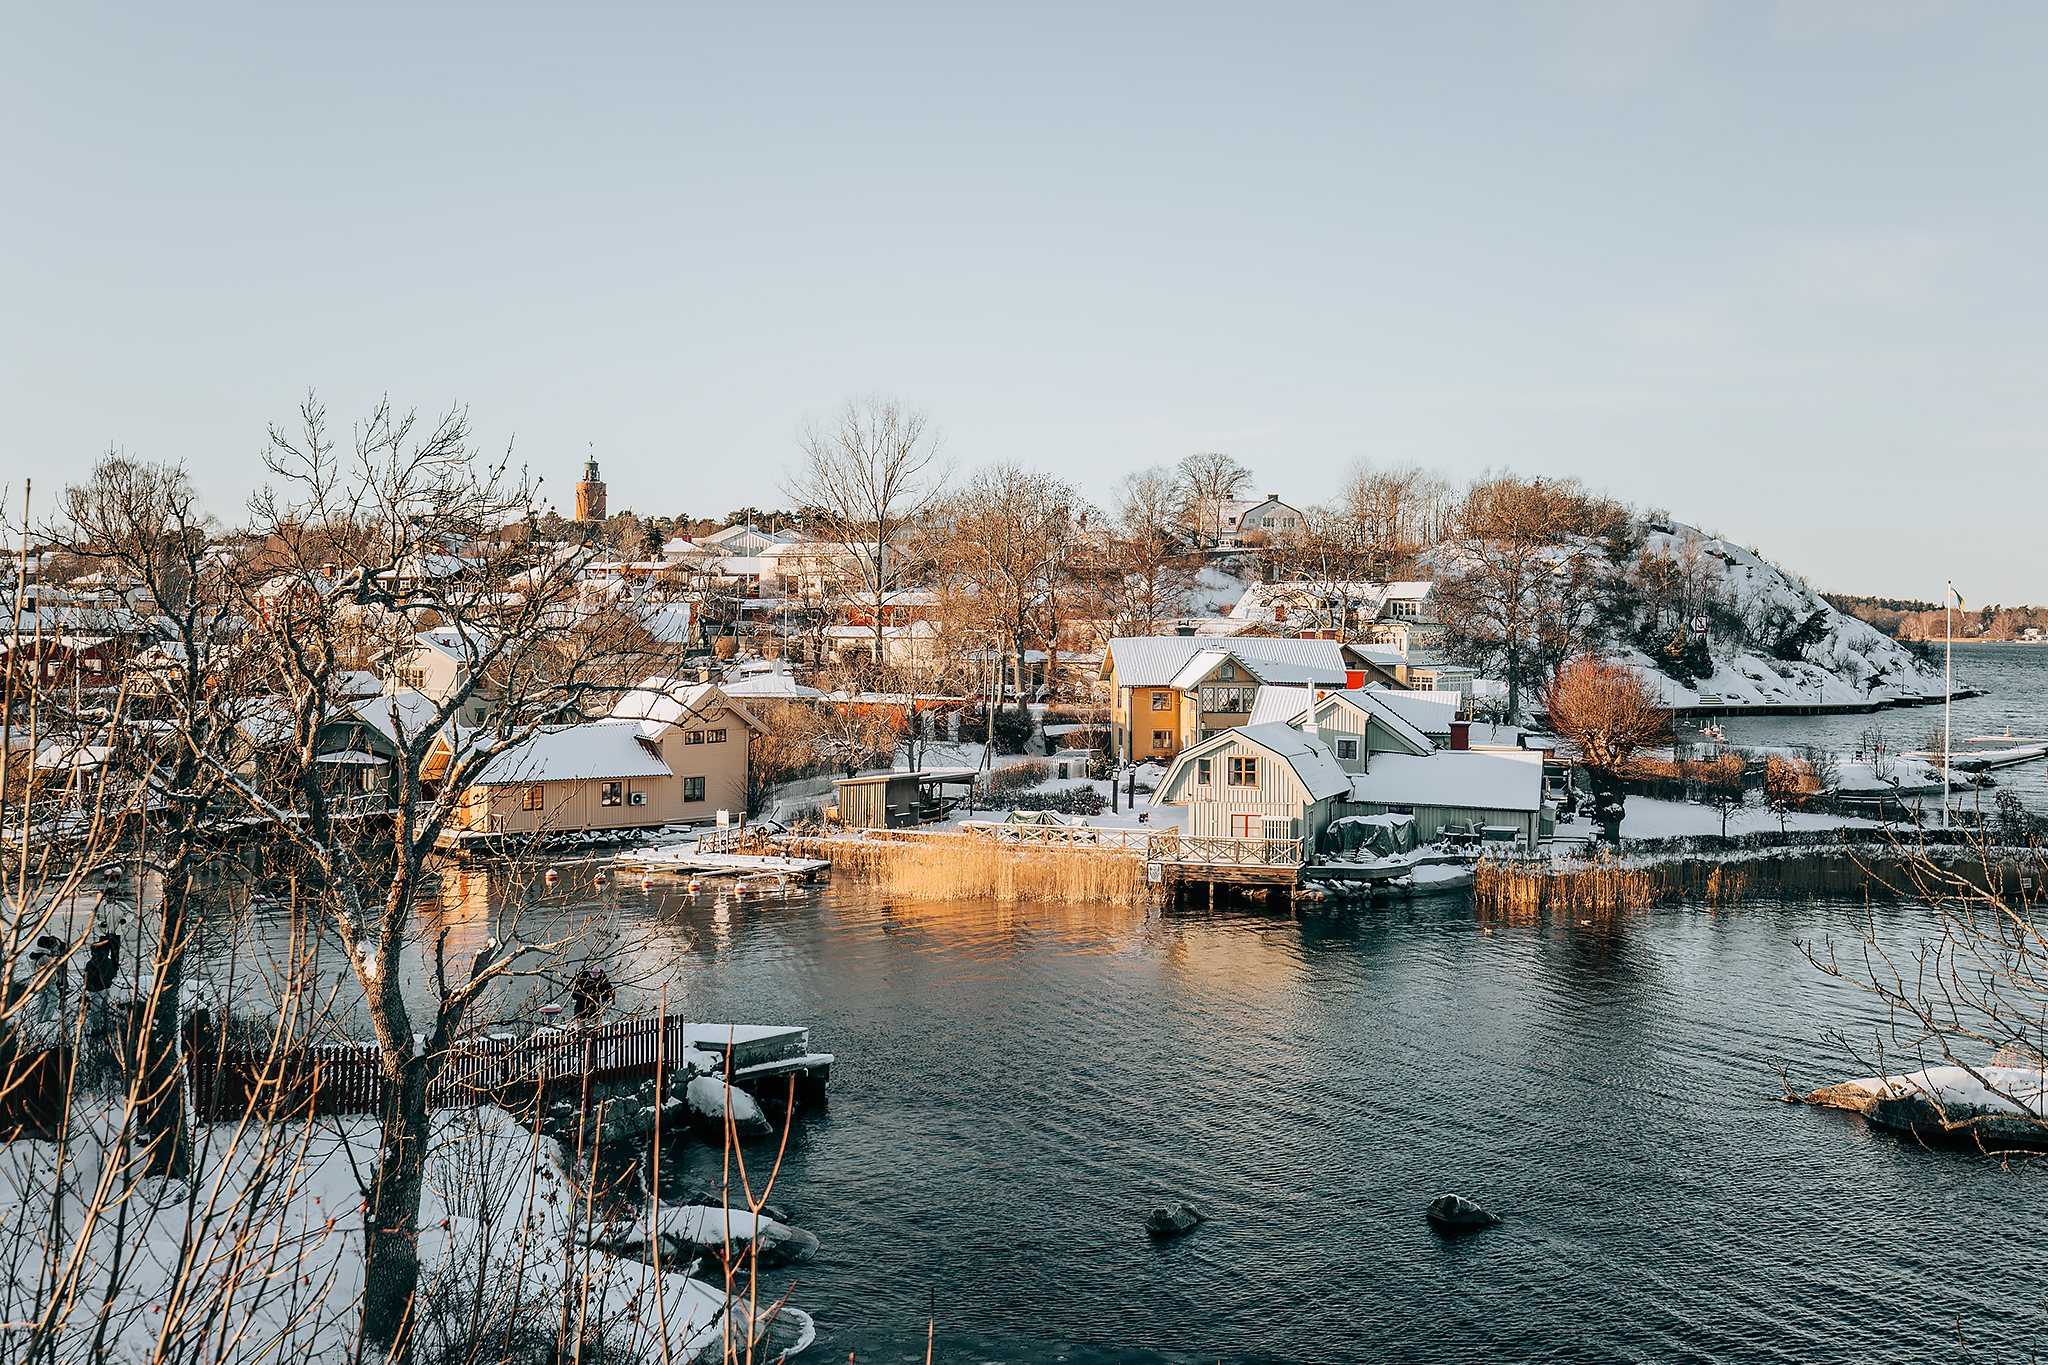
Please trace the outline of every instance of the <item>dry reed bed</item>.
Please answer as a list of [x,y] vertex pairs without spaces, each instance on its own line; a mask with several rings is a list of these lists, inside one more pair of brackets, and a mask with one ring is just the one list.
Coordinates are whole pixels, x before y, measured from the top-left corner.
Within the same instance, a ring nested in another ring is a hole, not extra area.
[[[1476,868],[1474,894],[1477,909],[1513,915],[1555,910],[1582,913],[1612,913],[1634,908],[1687,901],[1720,907],[1763,896],[1818,898],[1913,895],[1917,889],[1913,864],[1905,857],[1866,858],[1844,850],[1742,857],[1734,859],[1689,858],[1642,862],[1602,860],[1590,863],[1526,863],[1509,860],[1486,860]],[[1943,870],[1976,886],[2008,881],[2018,890],[2018,869],[1962,861]]]
[[1143,859],[1129,851],[1001,845],[963,834],[924,834],[908,839],[879,834],[860,839],[809,839],[789,841],[792,853],[829,860],[835,872],[844,872],[888,895],[912,899],[983,899],[1023,901],[1143,903],[1148,894]]

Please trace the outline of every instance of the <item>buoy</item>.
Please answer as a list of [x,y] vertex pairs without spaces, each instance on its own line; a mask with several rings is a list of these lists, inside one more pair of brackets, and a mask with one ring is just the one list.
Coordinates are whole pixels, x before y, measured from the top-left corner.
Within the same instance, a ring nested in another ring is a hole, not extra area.
[[550,868],[546,871],[544,879],[546,883],[553,884],[558,880],[559,876],[558,872],[554,868]]
[[644,876],[641,879],[640,886],[643,891],[647,891],[653,889],[654,883],[652,876]]
[[689,882],[687,888],[688,892],[694,896],[700,891],[701,887],[700,883],[694,876]]
[[598,871],[594,877],[594,885],[603,886],[608,884],[608,875],[602,871]]
[[736,881],[735,884],[733,894],[736,898],[742,897],[745,893],[746,887],[744,881]]

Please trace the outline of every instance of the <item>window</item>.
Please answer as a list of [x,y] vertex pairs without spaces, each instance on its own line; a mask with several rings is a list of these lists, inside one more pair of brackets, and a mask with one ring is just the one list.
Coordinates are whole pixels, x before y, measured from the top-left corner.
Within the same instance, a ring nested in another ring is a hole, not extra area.
[[1171,750],[1172,745],[1171,732],[1167,730],[1153,730],[1152,735],[1152,750],[1157,751]]
[[722,743],[727,741],[727,729],[720,728],[706,731],[706,743]]
[[1262,527],[1270,529],[1276,525],[1276,518],[1268,516],[1262,519]]
[[1172,707],[1172,694],[1167,691],[1152,691],[1151,696],[1151,709],[1156,712],[1163,711],[1170,711]]
[[683,742],[687,745],[705,743],[705,731],[686,731],[683,737]]
[[1232,662],[1227,660],[1220,667],[1217,674],[1218,681],[1235,681],[1235,670]]
[[522,810],[530,811],[544,809],[544,787],[540,785],[533,785],[525,788],[522,797]]
[[618,806],[623,803],[623,784],[620,780],[600,783],[600,805],[605,807]]
[[700,802],[706,800],[706,779],[702,777],[685,777],[683,784],[683,798],[685,802]]
[[1235,787],[1255,787],[1259,786],[1258,757],[1231,757],[1228,761],[1228,785]]
[[1336,757],[1341,760],[1356,760],[1358,753],[1358,742],[1354,739],[1338,739],[1336,743]]
[[1213,763],[1211,759],[1204,758],[1197,761],[1196,781],[1198,785],[1210,785],[1212,780],[1212,771]]
[[1295,517],[1289,516],[1284,519],[1284,527],[1289,528],[1294,528],[1297,523]]
[[394,677],[400,686],[412,690],[422,690],[425,685],[425,671],[420,668],[401,667],[394,671]]
[[1420,602],[1413,600],[1397,600],[1389,604],[1389,611],[1390,615],[1412,618],[1420,615]]
[[1230,837],[1238,839],[1249,839],[1261,837],[1262,833],[1263,817],[1257,814],[1233,814],[1231,818]]

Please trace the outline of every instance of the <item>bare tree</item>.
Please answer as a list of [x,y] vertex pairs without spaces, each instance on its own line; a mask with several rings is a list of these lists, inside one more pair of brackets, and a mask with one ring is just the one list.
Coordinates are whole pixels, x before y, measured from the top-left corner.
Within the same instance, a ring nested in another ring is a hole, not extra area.
[[1060,567],[1075,535],[1075,520],[1084,509],[1076,489],[1046,474],[1006,460],[978,469],[966,487],[944,504],[938,522],[945,530],[933,547],[938,575],[965,589],[960,600],[971,605],[979,627],[991,633],[1009,662],[1009,679],[1021,698],[1024,693],[1022,655],[1033,638],[1055,648]]
[[1181,522],[1209,545],[1215,545],[1221,536],[1223,509],[1227,503],[1238,498],[1251,481],[1252,472],[1232,456],[1218,452],[1206,452],[1186,456],[1175,466],[1179,482]]
[[[367,1193],[364,1336],[389,1361],[410,1358],[419,1274],[418,1220],[429,1129],[428,1089],[471,1024],[471,1013],[497,981],[545,969],[562,943],[523,941],[517,923],[503,923],[467,959],[451,961],[445,930],[431,944],[427,1018],[417,1020],[401,988],[400,954],[414,931],[428,860],[444,828],[465,816],[464,796],[485,767],[591,701],[604,708],[633,671],[587,629],[590,613],[575,588],[580,560],[530,545],[491,558],[468,553],[484,532],[531,506],[532,486],[504,460],[486,462],[473,447],[467,415],[457,410],[429,424],[380,403],[342,453],[316,400],[307,399],[296,430],[273,429],[265,462],[277,483],[251,501],[274,571],[296,589],[276,596],[256,638],[289,731],[271,787],[234,773],[229,778],[252,814],[268,820],[312,873],[313,909],[338,935],[376,1038],[385,1082],[380,1145]],[[403,623],[433,621],[465,664],[448,690],[407,715],[392,712],[395,743],[387,828],[371,831],[336,808],[320,758],[321,730],[336,713],[344,642],[364,613]],[[353,551],[337,573],[329,557],[337,544]],[[477,721],[478,698],[488,698],[487,718]]]
[[1570,743],[1592,780],[1596,801],[1595,818],[1602,823],[1607,839],[1618,846],[1624,810],[1621,783],[1644,752],[1666,741],[1671,716],[1635,668],[1590,656],[1564,666],[1546,688],[1542,697],[1552,728]]
[[1111,509],[1114,522],[1105,534],[1112,543],[1103,560],[1109,583],[1106,605],[1113,635],[1149,635],[1187,612],[1187,594],[1195,585],[1197,570],[1183,546],[1181,484],[1174,470],[1155,465],[1125,476],[1113,489]]
[[868,397],[847,401],[829,424],[808,426],[798,438],[802,457],[782,488],[798,505],[820,511],[810,533],[844,549],[850,568],[851,596],[872,613],[874,662],[883,663],[888,596],[897,584],[896,544],[923,519],[940,496],[948,471],[941,459],[941,443],[926,414],[888,398]]

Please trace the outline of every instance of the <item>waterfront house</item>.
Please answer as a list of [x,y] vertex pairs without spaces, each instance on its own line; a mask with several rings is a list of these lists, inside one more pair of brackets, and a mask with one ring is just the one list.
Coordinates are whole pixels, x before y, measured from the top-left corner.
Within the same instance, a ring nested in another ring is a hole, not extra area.
[[[1224,642],[1191,634],[1116,638],[1108,642],[1097,670],[1097,683],[1107,686],[1115,754],[1128,761],[1167,761],[1205,733],[1242,724],[1250,712],[1222,708],[1237,701],[1235,694],[1203,693],[1202,688],[1256,688],[1264,679],[1255,676],[1242,685],[1234,679],[1238,669],[1263,670],[1276,681],[1299,686],[1363,687],[1370,682],[1401,688],[1392,657],[1337,640],[1236,637]],[[1205,724],[1202,705],[1219,702]],[[1232,680],[1221,677],[1224,661],[1231,662]],[[1191,670],[1199,655],[1214,656]]]
[[[416,691],[438,702],[445,701],[467,685],[480,660],[491,653],[496,641],[484,632],[448,625],[421,632],[392,651],[385,661],[386,684],[392,692]],[[468,699],[457,719],[463,725],[480,725],[489,718],[496,699],[488,688],[479,687]]]
[[[1264,719],[1187,748],[1172,765],[1153,797],[1155,804],[1187,806],[1187,832],[1215,837],[1252,838],[1297,837],[1312,841],[1337,817],[1389,813],[1413,814],[1420,839],[1433,842],[1444,825],[1484,826],[1529,847],[1553,831],[1544,803],[1543,752],[1535,750],[1472,750],[1466,722],[1446,721],[1448,743],[1440,746],[1422,726],[1437,723],[1423,708],[1442,710],[1441,704],[1419,703],[1409,694],[1376,690],[1326,692],[1282,721]],[[1254,747],[1286,763],[1296,780],[1275,772],[1263,777]],[[1261,716],[1279,714],[1285,691],[1277,689],[1256,703]],[[1318,791],[1333,784],[1316,776],[1332,769],[1343,775],[1343,790]],[[1294,834],[1276,834],[1282,820],[1293,821]]]
[[569,831],[623,830],[713,821],[722,810],[738,820],[748,808],[748,742],[762,724],[715,685],[651,676],[623,695],[606,719],[544,728],[524,743],[492,759],[467,786],[452,824],[457,837]]

